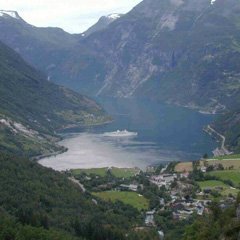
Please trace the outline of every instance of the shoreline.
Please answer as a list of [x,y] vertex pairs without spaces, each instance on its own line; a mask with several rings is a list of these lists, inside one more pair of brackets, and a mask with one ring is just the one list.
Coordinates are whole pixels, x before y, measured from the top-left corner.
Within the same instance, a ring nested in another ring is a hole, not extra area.
[[37,161],[37,162],[42,159],[47,158],[54,156],[56,156],[64,153],[68,151],[68,148],[67,148],[63,146],[62,146],[64,149],[50,153],[46,154],[40,155],[30,158],[30,160]]
[[60,139],[55,142],[59,147],[63,149],[57,151],[53,151],[55,152],[39,155],[37,155],[30,158],[32,160],[37,162],[42,159],[47,158],[54,156],[56,156],[64,153],[68,151],[68,148],[65,147],[57,144],[58,143],[63,140],[63,139],[60,132],[59,131],[67,130],[77,128],[81,128],[94,127],[104,125],[106,125],[111,123],[115,120],[110,120],[101,123],[97,123],[88,125],[82,125],[78,124],[70,125],[64,127],[58,130],[56,133]]
[[58,132],[60,131],[73,129],[78,128],[96,127],[99,126],[106,125],[111,123],[115,121],[113,120],[114,119],[102,122],[91,124],[70,124],[63,127],[56,131]]
[[218,142],[218,138],[222,139],[221,140],[221,146],[216,148],[212,152],[214,156],[214,157],[225,156],[233,154],[233,152],[231,152],[227,149],[225,145],[226,137],[221,134],[214,129],[209,125],[205,126],[207,127],[204,127],[203,131],[207,133],[208,135],[212,137]]

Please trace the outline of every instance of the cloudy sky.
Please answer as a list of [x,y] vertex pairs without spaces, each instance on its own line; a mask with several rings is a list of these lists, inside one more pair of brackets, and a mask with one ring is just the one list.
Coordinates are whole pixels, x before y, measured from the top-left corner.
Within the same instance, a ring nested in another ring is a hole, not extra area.
[[82,32],[95,23],[101,16],[110,14],[111,13],[125,13],[129,11],[137,4],[142,0],[77,0],[6,0],[0,0],[0,8],[4,10],[15,10],[19,12],[20,16],[33,25],[38,26],[56,26],[60,27],[69,32],[74,33],[78,33]]

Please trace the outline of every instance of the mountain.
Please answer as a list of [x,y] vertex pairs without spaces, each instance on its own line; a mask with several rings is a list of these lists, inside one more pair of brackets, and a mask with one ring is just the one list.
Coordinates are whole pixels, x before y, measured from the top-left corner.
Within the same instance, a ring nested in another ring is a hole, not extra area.
[[24,21],[23,20],[16,11],[6,10],[0,10],[0,17],[2,17],[8,19],[14,18],[20,20]]
[[103,16],[99,19],[97,23],[92,26],[86,31],[82,34],[82,36],[87,37],[93,33],[98,32],[105,29],[112,23],[116,20],[123,16],[123,14],[119,14],[115,13],[113,14],[111,14],[107,16]]
[[30,64],[46,73],[51,72],[51,69],[55,69],[55,64],[57,64],[59,58],[62,58],[67,50],[65,49],[73,48],[77,42],[80,36],[70,34],[66,32],[59,28],[48,27],[44,28],[39,28],[29,24],[21,18],[17,12],[13,11],[6,11],[2,10],[0,13],[0,28],[2,32],[0,40],[5,43],[16,51]]
[[[236,0],[144,0],[131,11],[109,25],[105,29],[93,33],[86,37],[66,34],[69,41],[55,41],[53,45],[45,41],[43,45],[39,44],[44,39],[41,34],[44,29],[38,28],[29,28],[27,23],[21,24],[21,20],[0,18],[0,37],[5,43],[18,50],[25,59],[47,74],[51,80],[87,94],[94,96],[128,97],[142,97],[153,98],[157,100],[212,113],[223,112],[237,112],[240,104],[240,84],[239,80],[240,58],[240,2]],[[29,50],[27,41],[29,37],[34,47]],[[21,29],[29,29],[26,35],[21,34]],[[59,47],[59,42],[64,43],[64,48]],[[47,30],[55,33],[54,29]]]
[[[231,106],[238,99],[239,83],[238,79],[239,71],[239,40],[239,16],[240,2],[233,0],[226,1],[218,0],[211,4],[209,0],[194,1],[167,0],[162,1],[154,0],[145,0],[136,7],[128,14],[118,20],[104,31],[95,34],[81,41],[79,48],[86,46],[94,52],[91,56],[105,64],[96,75],[96,81],[100,81],[100,87],[92,94],[103,95],[111,95],[122,97],[147,96],[172,103],[213,112],[223,110]],[[79,75],[81,77],[85,74],[83,70]]]
[[[20,20],[13,19],[10,21],[0,18],[0,39],[21,53],[24,58],[42,71],[46,72],[53,81],[83,92],[93,95],[124,97],[153,97],[159,100],[211,112],[221,111],[230,107],[237,99],[239,84],[238,80],[240,56],[239,15],[240,3],[235,0],[217,0],[213,3],[209,0],[144,0],[131,11],[112,23],[106,28],[87,37],[82,37],[61,32],[65,36],[52,40],[52,35],[56,34],[56,29],[49,29],[35,28]],[[21,34],[21,29],[27,29],[27,34]],[[50,32],[44,36],[44,32]],[[44,42],[43,46],[38,42]]]
[[24,62],[18,54],[8,47],[0,42],[0,134],[0,150],[14,153],[30,155],[43,154],[63,149],[55,144],[58,137],[55,133],[56,130],[72,125],[88,125],[100,123],[106,121],[106,115],[101,107],[87,97],[80,95],[64,87],[58,86],[46,80],[45,76]]

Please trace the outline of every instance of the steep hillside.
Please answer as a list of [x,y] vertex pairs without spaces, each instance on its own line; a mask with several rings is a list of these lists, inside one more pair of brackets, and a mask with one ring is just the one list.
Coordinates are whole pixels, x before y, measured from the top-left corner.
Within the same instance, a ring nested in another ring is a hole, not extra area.
[[158,99],[174,103],[203,109],[207,111],[221,110],[232,105],[237,98],[237,93],[239,89],[239,62],[240,55],[238,46],[240,41],[239,30],[239,18],[240,3],[234,0],[224,1],[218,0],[212,5],[209,0],[193,1],[145,0],[129,13],[114,23],[105,31],[91,36],[82,43],[100,53],[105,63],[105,74],[103,83],[96,93],[102,95],[113,94],[120,97],[143,96],[153,96]]
[[58,148],[55,144],[56,139],[55,130],[75,124],[88,125],[104,122],[106,116],[102,108],[93,101],[89,99],[63,87],[58,86],[46,80],[44,76],[24,62],[21,57],[5,45],[0,42],[0,134],[0,149],[29,155],[44,153]]
[[226,139],[226,143],[228,147],[229,148],[235,152],[240,152],[240,109],[238,108],[237,110],[233,111],[231,111],[219,117],[213,124],[214,127],[220,132],[225,135]]
[[[133,227],[141,221],[140,213],[132,207],[124,205],[120,203],[113,204],[109,203],[105,204],[99,201],[97,205],[92,199],[92,196],[88,193],[82,193],[79,187],[70,181],[65,175],[43,167],[31,161],[0,154],[0,193],[1,197],[0,216],[0,239],[8,239],[17,240],[22,239],[26,240],[41,239],[45,240],[60,239],[96,239],[103,240],[107,239],[111,240],[126,239],[126,234],[130,232]],[[137,237],[129,239],[142,239]]]
[[116,20],[123,16],[123,14],[119,14],[115,13],[113,14],[111,14],[107,16],[103,16],[99,19],[97,23],[92,26],[86,31],[82,34],[83,37],[87,37],[96,32],[98,32],[105,29],[112,23]]
[[[139,96],[153,97],[159,100],[212,112],[221,111],[229,107],[238,100],[237,95],[239,88],[240,37],[239,33],[240,11],[240,3],[235,0],[217,0],[213,3],[209,0],[144,0],[129,13],[114,21],[104,30],[92,33],[89,37],[82,37],[68,34],[64,37],[58,37],[61,41],[51,38],[52,34],[43,35],[43,31],[57,32],[50,29],[33,28],[21,19],[7,19],[0,16],[0,39],[19,51],[25,59],[47,73],[50,78],[69,87],[94,95],[126,97]],[[21,29],[26,29],[27,33],[23,35]],[[38,43],[43,41],[43,45]],[[64,48],[59,47],[64,44]]]

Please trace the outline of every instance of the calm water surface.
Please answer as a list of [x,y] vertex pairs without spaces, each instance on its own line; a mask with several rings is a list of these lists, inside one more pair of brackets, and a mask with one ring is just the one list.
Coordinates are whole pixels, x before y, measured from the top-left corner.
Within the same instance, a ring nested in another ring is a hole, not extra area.
[[[99,101],[114,119],[113,123],[92,128],[72,129],[64,133],[64,140],[60,143],[69,149],[67,152],[57,156],[43,159],[39,161],[43,165],[57,170],[61,170],[77,168],[86,168],[114,166],[119,167],[139,167],[144,169],[146,166],[173,161],[177,161],[196,160],[205,153],[210,153],[216,147],[216,143],[207,135],[201,129],[213,120],[214,116],[199,113],[185,108],[162,104],[152,101],[142,101],[118,99],[105,99]],[[137,132],[139,136],[128,138],[105,137],[104,133],[119,130],[127,129],[129,131]]]

